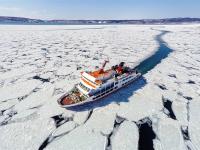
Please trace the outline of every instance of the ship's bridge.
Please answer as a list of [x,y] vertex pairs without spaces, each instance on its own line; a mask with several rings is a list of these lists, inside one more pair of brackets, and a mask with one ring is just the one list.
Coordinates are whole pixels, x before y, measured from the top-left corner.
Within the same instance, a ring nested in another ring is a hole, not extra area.
[[82,72],[81,75],[81,80],[79,85],[79,89],[85,94],[88,94],[91,90],[95,90],[96,89],[104,83],[109,79],[113,77],[114,73],[113,70],[108,70],[104,71],[96,70],[98,71],[90,72]]
[[82,72],[81,75],[80,83],[79,83],[78,87],[81,92],[87,95],[91,90],[96,89],[99,85],[100,87],[101,82],[96,80],[96,78],[92,76],[88,73],[86,72]]

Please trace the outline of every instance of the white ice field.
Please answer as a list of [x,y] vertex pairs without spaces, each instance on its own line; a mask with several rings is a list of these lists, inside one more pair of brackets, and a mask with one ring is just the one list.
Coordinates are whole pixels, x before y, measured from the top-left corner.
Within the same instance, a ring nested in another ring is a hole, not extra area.
[[[200,25],[163,25],[147,26],[119,25],[97,26],[44,26],[18,25],[14,26],[2,25],[0,27],[0,150],[40,150],[44,149],[49,150],[135,150],[145,148],[149,145],[149,150],[153,149],[158,150],[200,150]],[[158,44],[155,37],[162,32],[160,30],[171,31],[164,35],[163,39],[166,43],[174,51],[169,56],[135,83],[106,98],[101,101],[77,110],[69,110],[59,107],[56,100],[64,93],[72,88],[74,84],[79,82],[80,72],[84,70],[94,70],[96,66],[100,66],[105,59],[109,58],[110,62],[109,67],[123,61],[129,65],[134,66],[155,52],[158,48]]]

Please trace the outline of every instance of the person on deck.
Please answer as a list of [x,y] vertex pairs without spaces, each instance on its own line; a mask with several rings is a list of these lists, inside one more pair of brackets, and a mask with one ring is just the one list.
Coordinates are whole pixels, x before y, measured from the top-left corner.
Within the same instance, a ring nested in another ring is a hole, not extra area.
[[123,72],[124,62],[121,62],[117,68],[116,70],[118,74],[122,74]]

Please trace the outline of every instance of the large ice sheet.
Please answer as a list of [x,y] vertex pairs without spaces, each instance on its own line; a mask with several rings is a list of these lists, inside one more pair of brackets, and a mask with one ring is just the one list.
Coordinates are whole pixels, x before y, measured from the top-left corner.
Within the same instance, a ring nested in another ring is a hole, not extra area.
[[190,112],[189,116],[190,114],[189,129],[190,137],[193,144],[196,149],[200,149],[200,134],[199,136],[200,128],[200,113],[199,109],[200,103],[199,99],[197,99],[193,101],[190,104],[190,110],[189,114]]
[[155,113],[161,110],[163,106],[162,103],[162,95],[158,92],[159,90],[158,88],[151,85],[147,85],[136,93],[131,97],[129,98],[129,102],[127,103],[122,103],[120,104],[120,108],[117,114],[121,117],[125,118],[132,121],[136,121],[136,122],[143,118],[147,117],[145,116],[150,116]]
[[0,149],[5,150],[10,150],[14,149],[25,150],[29,149],[32,150],[38,149],[39,147],[42,143],[48,136],[51,132],[55,128],[54,123],[52,119],[47,119],[39,118],[39,115],[38,118],[33,119],[31,120],[18,123],[13,123],[3,126],[0,127],[1,136],[0,137]]
[[106,138],[99,133],[95,133],[91,131],[86,130],[85,131],[84,126],[79,126],[81,127],[77,127],[74,131],[73,129],[69,134],[64,135],[62,138],[59,138],[51,143],[45,148],[48,150],[56,150],[54,149],[60,150],[64,150],[68,149],[73,150],[95,150],[101,150],[105,148]]
[[3,101],[11,99],[18,98],[24,96],[28,94],[37,87],[37,85],[41,84],[40,83],[40,81],[29,80],[27,81],[21,82],[17,84],[12,84],[8,86],[4,86],[3,88],[0,88],[0,93],[1,93],[0,97],[0,101]]
[[165,118],[166,119],[162,119],[159,121],[158,132],[158,138],[160,139],[161,143],[162,146],[164,150],[170,149],[171,150],[182,150],[186,149],[180,129],[178,122],[175,121],[171,119]]
[[138,143],[139,137],[138,128],[135,123],[129,121],[125,121],[119,126],[118,130],[117,130],[115,135],[113,135],[112,140],[112,150],[137,150],[138,148]]
[[113,130],[114,123],[116,118],[116,114],[118,110],[118,105],[116,104],[110,104],[102,108],[98,108],[97,110],[94,110],[92,115],[88,121],[86,122],[85,127],[86,128],[89,130],[92,130],[94,132],[98,132],[107,135],[109,135]]

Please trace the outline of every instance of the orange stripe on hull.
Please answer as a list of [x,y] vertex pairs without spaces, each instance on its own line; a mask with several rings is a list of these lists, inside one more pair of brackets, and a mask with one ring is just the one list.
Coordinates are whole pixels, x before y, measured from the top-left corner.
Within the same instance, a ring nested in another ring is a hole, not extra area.
[[89,82],[82,78],[80,79],[86,84],[94,88],[96,88],[96,86],[95,86]]

